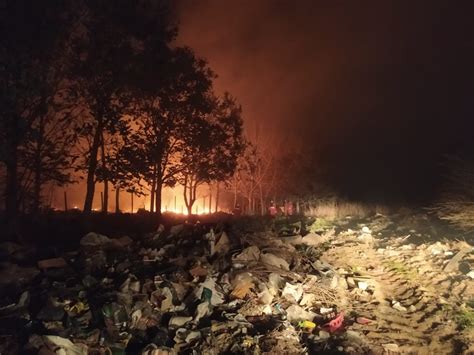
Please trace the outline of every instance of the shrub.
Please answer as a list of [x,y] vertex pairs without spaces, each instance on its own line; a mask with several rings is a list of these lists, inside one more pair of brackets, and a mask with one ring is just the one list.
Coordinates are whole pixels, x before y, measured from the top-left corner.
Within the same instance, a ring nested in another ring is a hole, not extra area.
[[474,230],[474,162],[451,157],[448,162],[450,168],[450,172],[447,177],[447,182],[438,200],[431,209],[435,212],[440,219],[448,221],[451,224],[461,229],[468,231]]
[[384,206],[360,203],[356,202],[340,201],[336,199],[329,199],[327,200],[321,200],[312,202],[305,211],[305,215],[310,216],[323,218],[329,220],[333,220],[349,216],[353,217],[362,218],[368,217],[379,213],[386,214],[390,211]]

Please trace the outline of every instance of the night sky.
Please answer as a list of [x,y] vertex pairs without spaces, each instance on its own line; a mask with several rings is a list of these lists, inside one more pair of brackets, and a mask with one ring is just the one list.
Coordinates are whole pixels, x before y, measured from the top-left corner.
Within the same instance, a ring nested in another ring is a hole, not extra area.
[[217,89],[230,91],[242,104],[248,132],[252,134],[257,129],[271,135],[279,150],[304,149],[323,168],[328,170],[331,181],[342,195],[352,198],[382,201],[424,201],[435,195],[442,179],[443,170],[440,166],[445,154],[473,155],[474,120],[474,1],[349,1],[203,0],[199,1],[181,0],[179,6],[180,31],[178,42],[193,47],[197,54],[206,58],[218,75]]

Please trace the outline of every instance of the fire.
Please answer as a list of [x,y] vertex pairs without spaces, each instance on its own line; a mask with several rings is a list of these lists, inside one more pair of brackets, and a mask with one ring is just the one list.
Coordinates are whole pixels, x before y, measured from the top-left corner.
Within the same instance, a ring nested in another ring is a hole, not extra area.
[[[162,192],[162,204],[161,211],[182,215],[189,215],[182,194],[182,187],[178,186],[173,188],[165,187]],[[198,191],[198,195],[192,209],[192,214],[197,215],[206,215],[214,212],[215,200],[215,195],[210,196],[209,191],[207,186],[202,186]],[[69,209],[80,211],[84,195],[84,185],[80,183],[68,187],[67,192],[70,205]],[[150,211],[150,195],[141,196],[133,195],[133,214],[140,210]],[[119,200],[119,209],[124,213],[132,213],[132,196],[127,192],[121,190]],[[63,191],[59,191],[53,196],[52,205],[59,210],[64,210],[66,207],[63,201]],[[95,194],[94,200],[93,211],[98,212],[102,210],[101,201],[102,185],[98,184]],[[108,208],[109,213],[115,212],[115,199],[110,197],[114,190],[109,191]],[[222,211],[222,205],[217,208]],[[210,204],[213,206],[211,209]]]
[[[162,212],[172,213],[177,214],[184,215],[188,215],[188,213],[187,209],[184,205],[179,208],[170,208],[166,206]],[[212,213],[212,211],[210,211],[208,207],[204,208],[200,208],[196,204],[193,208],[192,213],[198,215],[204,215]]]

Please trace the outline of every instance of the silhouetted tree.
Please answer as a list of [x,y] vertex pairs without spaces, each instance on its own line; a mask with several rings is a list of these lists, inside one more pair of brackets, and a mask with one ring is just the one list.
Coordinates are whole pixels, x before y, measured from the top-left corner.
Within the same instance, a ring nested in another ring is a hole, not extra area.
[[[42,202],[41,193],[44,185],[48,183],[53,183],[57,185],[62,186],[72,181],[71,171],[75,158],[72,152],[75,141],[75,136],[69,115],[67,111],[58,112],[54,109],[54,105],[50,105],[50,110],[46,113],[38,116],[34,119],[26,134],[26,138],[19,150],[20,154],[20,165],[25,172],[31,172],[31,174],[23,174],[31,176],[33,189],[33,196],[31,209],[33,213],[37,213]],[[29,181],[23,181],[26,185]]]
[[[144,187],[142,183],[142,177],[140,173],[146,167],[144,159],[140,154],[130,137],[133,135],[134,130],[130,127],[131,121],[128,119],[121,119],[117,128],[117,133],[108,137],[106,144],[101,142],[101,157],[97,167],[96,175],[98,181],[113,184],[115,191],[115,197],[116,213],[119,213],[119,195],[121,190],[125,190],[139,196],[144,194]],[[107,197],[105,193],[108,188],[104,185],[104,198],[103,213],[107,212]]]
[[230,95],[226,93],[223,98],[215,100],[213,110],[211,114],[195,117],[191,121],[183,152],[180,158],[179,181],[184,188],[183,193],[185,204],[190,215],[193,205],[196,200],[197,189],[201,184],[216,181],[224,181],[230,178],[236,169],[237,161],[245,146],[242,134],[242,127],[241,108]]
[[[78,60],[76,61],[73,76],[89,110],[90,123],[85,127],[81,127],[80,131],[91,143],[83,165],[86,172],[86,195],[84,205],[84,213],[91,211],[94,194],[99,151],[105,132],[116,133],[118,123],[126,111],[130,98],[130,90],[141,83],[154,65],[155,69],[161,64],[156,58],[167,51],[167,46],[175,34],[174,28],[170,23],[168,2],[147,0],[138,1],[122,0],[113,2],[102,0],[85,0],[85,15],[83,21],[82,33],[77,37],[75,48]],[[153,64],[151,58],[155,59]]]
[[164,186],[174,186],[180,167],[178,163],[192,126],[193,115],[200,115],[211,112],[212,103],[209,99],[209,94],[214,76],[204,60],[195,57],[193,52],[188,48],[177,48],[169,52],[168,60],[163,65],[163,74],[157,80],[162,79],[159,86],[145,88],[137,91],[131,114],[133,118],[129,125],[134,127],[129,135],[123,139],[127,142],[123,152],[129,157],[131,168],[139,172],[150,188],[150,210],[161,213],[161,194]]
[[19,199],[18,192],[19,183],[18,178],[19,148],[32,133],[28,134],[34,120],[47,114],[48,110],[48,104],[54,94],[54,87],[50,69],[60,52],[60,48],[68,34],[71,12],[67,11],[72,3],[68,1],[51,1],[46,5],[37,1],[25,0],[7,0],[2,2],[0,44],[0,79],[1,83],[0,102],[1,111],[0,122],[1,141],[0,158],[5,165],[7,174],[5,195],[7,217],[10,221],[16,219]]

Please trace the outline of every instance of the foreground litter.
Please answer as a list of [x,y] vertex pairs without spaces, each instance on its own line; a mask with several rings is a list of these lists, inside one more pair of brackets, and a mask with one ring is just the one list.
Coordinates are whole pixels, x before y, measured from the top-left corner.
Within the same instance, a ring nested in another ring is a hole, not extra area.
[[[39,261],[36,269],[7,265],[5,270],[17,269],[18,279],[4,280],[2,285],[11,287],[0,308],[1,353],[84,354],[168,354],[188,353],[293,354],[334,352],[345,353],[395,353],[406,345],[405,341],[378,341],[370,336],[382,323],[372,306],[381,302],[376,278],[365,268],[336,265],[333,256],[345,248],[362,251],[375,242],[371,230],[364,225],[359,231],[346,230],[336,234],[333,230],[294,236],[281,236],[273,232],[240,234],[215,226],[181,224],[167,229],[163,227],[139,240],[124,237],[116,239],[94,233],[86,234],[81,241],[79,250]],[[457,269],[459,263],[468,263],[472,250],[468,244],[457,248],[434,244],[417,248],[434,257],[450,256],[442,267],[448,272]],[[420,311],[400,299],[387,299],[387,305],[402,316]],[[393,243],[373,251],[378,255],[394,255],[412,249],[395,247]],[[326,258],[321,258],[322,248],[330,248]],[[462,277],[471,281],[468,269]]]

